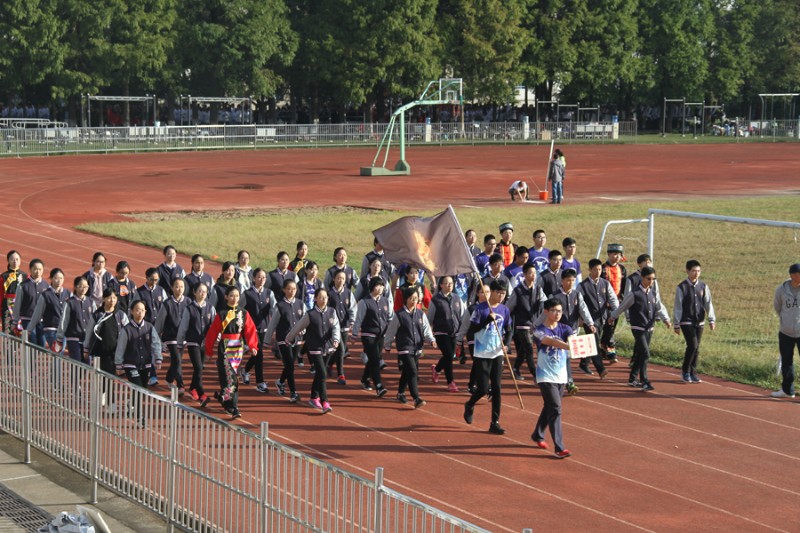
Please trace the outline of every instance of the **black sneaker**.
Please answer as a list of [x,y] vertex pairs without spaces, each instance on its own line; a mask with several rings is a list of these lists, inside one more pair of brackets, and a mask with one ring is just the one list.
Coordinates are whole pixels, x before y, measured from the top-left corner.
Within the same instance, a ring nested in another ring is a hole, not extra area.
[[641,387],[641,383],[638,380],[634,379],[629,379],[628,382],[628,386],[636,388]]
[[284,396],[285,394],[285,384],[279,380],[275,380],[275,384],[278,391],[279,395]]
[[295,392],[296,393],[292,393],[289,400],[292,403],[296,403],[300,401],[300,395]]
[[465,408],[463,416],[466,423],[471,424],[473,420],[474,406],[470,405],[469,401],[468,400],[465,404]]
[[525,378],[521,373],[519,369],[515,368],[514,367],[513,372],[514,376],[517,381],[523,381],[526,379]]
[[231,411],[231,415],[233,419],[236,419],[241,417],[242,416],[238,408],[233,408]]
[[642,391],[645,392],[649,392],[654,390],[654,388],[649,382],[645,382],[642,386]]
[[580,363],[579,368],[584,374],[589,375],[594,375],[593,371],[589,368],[588,364]]
[[377,396],[380,398],[387,394],[388,390],[384,388],[381,386],[379,386],[376,391]]
[[505,433],[505,429],[500,426],[498,422],[493,422],[490,426],[488,431],[493,434],[500,435],[504,435]]
[[368,380],[366,381],[362,380],[361,382],[362,386],[362,389],[366,391],[372,391],[373,389]]
[[403,393],[398,393],[396,396],[397,401],[403,404],[406,404],[408,401],[406,397]]
[[414,400],[414,408],[417,409],[425,405],[426,405],[426,401],[420,398],[418,398]]

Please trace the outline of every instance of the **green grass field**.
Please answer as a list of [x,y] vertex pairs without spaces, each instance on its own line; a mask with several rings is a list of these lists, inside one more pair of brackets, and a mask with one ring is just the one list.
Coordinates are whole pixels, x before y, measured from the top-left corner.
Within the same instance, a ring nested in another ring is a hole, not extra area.
[[[777,339],[777,318],[772,310],[772,297],[777,284],[788,278],[787,266],[800,260],[798,233],[792,230],[658,216],[655,223],[654,261],[664,302],[671,314],[675,287],[685,276],[684,261],[694,257],[703,264],[703,278],[712,290],[718,321],[717,332],[706,331],[701,347],[700,364],[701,372],[768,388],[776,387]],[[285,249],[292,257],[297,240],[309,242],[310,255],[323,270],[331,265],[333,248],[344,245],[355,268],[372,245],[371,231],[405,214],[428,216],[435,211],[403,212],[332,207],[258,212],[189,212],[140,214],[123,223],[85,224],[80,229],[154,247],[154,264],[159,260],[161,247],[170,242],[183,254],[201,253],[207,258],[217,256],[219,261],[234,260],[239,249],[249,250],[252,265],[273,269],[277,252]],[[482,209],[456,209],[463,229],[474,228],[481,242],[484,233],[496,233],[499,224],[510,220],[516,227],[514,241],[525,246],[532,244],[532,231],[541,228],[547,231],[549,248],[560,248],[563,237],[570,236],[578,240],[578,257],[584,265],[595,255],[603,225],[610,219],[646,218],[648,207],[797,222],[797,198],[793,196],[694,201],[580,205],[545,210],[529,203]],[[625,244],[628,270],[636,270],[635,257],[647,251],[647,224],[633,224],[612,228],[605,241]],[[659,327],[652,343],[654,361],[680,367],[684,340]],[[620,325],[620,354],[629,356],[633,341],[627,325]],[[133,272],[134,278],[139,280],[144,273]]]

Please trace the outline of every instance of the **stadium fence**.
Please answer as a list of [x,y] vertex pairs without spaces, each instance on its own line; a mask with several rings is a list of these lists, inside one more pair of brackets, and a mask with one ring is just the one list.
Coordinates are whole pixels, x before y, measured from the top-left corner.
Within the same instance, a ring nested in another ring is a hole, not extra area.
[[257,435],[178,402],[175,388],[167,399],[99,370],[99,365],[87,366],[12,336],[0,333],[0,352],[3,359],[0,368],[0,429],[25,442],[25,462],[29,462],[32,446],[91,479],[93,504],[100,485],[139,504],[165,520],[167,531],[209,532],[213,531],[262,532],[266,531],[472,533],[487,531],[383,485],[383,468],[376,468],[374,479],[365,479],[270,439],[266,421]]

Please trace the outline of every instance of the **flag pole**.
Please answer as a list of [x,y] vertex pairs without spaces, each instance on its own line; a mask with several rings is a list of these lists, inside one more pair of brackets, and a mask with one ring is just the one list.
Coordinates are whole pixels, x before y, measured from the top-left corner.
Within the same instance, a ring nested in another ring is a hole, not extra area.
[[[509,369],[521,409],[524,410],[524,405],[517,380],[514,374],[512,366],[504,343],[502,340],[503,336],[495,320],[491,321],[494,325],[496,331],[501,340],[501,346],[504,358]],[[465,240],[463,231],[452,207],[452,205],[448,205],[448,209],[456,223],[461,237],[461,241],[468,253],[470,251]],[[473,275],[479,280],[481,291],[485,291],[483,281],[475,267],[473,270]]]

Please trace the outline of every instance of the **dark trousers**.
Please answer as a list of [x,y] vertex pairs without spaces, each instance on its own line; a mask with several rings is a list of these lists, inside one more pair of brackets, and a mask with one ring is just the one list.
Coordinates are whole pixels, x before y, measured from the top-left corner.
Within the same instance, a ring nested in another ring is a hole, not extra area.
[[491,400],[492,402],[492,408],[491,419],[492,423],[499,423],[502,402],[501,395],[501,382],[503,367],[503,356],[491,359],[479,358],[473,358],[473,367],[475,370],[475,381],[476,389],[468,401],[469,406],[474,406],[481,398],[487,394],[490,385],[492,392]]
[[447,383],[453,382],[453,361],[455,354],[455,338],[449,335],[441,334],[435,336],[437,345],[442,355],[435,366],[435,370],[438,372],[444,371]]
[[362,343],[364,351],[367,356],[367,361],[361,381],[366,382],[371,378],[376,389],[380,389],[383,387],[381,379],[381,354],[383,346],[383,337],[368,337],[362,336]]
[[515,344],[517,355],[515,360],[514,367],[517,371],[521,370],[523,363],[526,362],[531,373],[535,375],[536,371],[536,367],[534,359],[534,349],[532,341],[531,330],[521,329],[516,329],[513,338]]
[[315,371],[311,389],[311,399],[319,398],[322,403],[328,401],[326,383],[327,377],[325,360],[326,362],[326,357],[323,353],[317,354],[311,354],[309,351],[308,358],[310,363],[313,367]]
[[183,345],[179,346],[176,344],[168,344],[167,346],[170,356],[170,366],[167,372],[166,379],[168,383],[172,383],[174,381],[178,388],[183,388],[184,384],[182,372],[182,365]]
[[686,347],[682,369],[682,373],[686,374],[695,375],[696,373],[697,362],[699,353],[699,348],[704,328],[703,326],[685,325],[681,325],[680,328],[686,342]]
[[80,362],[84,362],[83,353],[83,342],[74,340],[66,340],[66,351],[70,358],[76,361]]
[[197,345],[191,345],[187,347],[189,358],[193,368],[192,378],[190,388],[196,391],[199,396],[205,395],[202,383],[202,375],[204,364],[204,355],[201,346]]
[[544,402],[543,407],[533,432],[532,439],[536,441],[540,441],[544,440],[545,431],[549,428],[556,452],[564,450],[562,430],[561,414],[562,410],[561,402],[564,386],[564,384],[556,383],[538,383]]
[[263,369],[264,353],[263,346],[259,346],[258,350],[250,356],[245,367],[245,372],[249,372],[253,369],[255,369],[255,379],[256,383],[260,383],[264,382],[264,374]]
[[[125,368],[125,373],[129,382],[146,389],[149,373],[149,365],[148,367],[132,368]],[[139,419],[143,417],[141,406],[141,395],[134,392],[132,405],[136,418]]]
[[[45,348],[44,327],[40,321],[34,328],[33,330],[29,332],[28,341],[32,344]],[[30,323],[30,319],[21,319],[21,325],[23,329],[27,330]]]
[[[602,373],[605,369],[602,356],[598,353],[599,354],[591,357],[583,358],[581,361],[581,365],[584,365],[588,367],[588,361],[591,361],[595,368],[598,373]],[[594,334],[595,340],[599,348],[600,341],[600,337],[599,333],[602,326],[598,323],[595,324],[596,331]],[[591,330],[586,326],[584,324],[584,330],[586,334],[591,334]]]
[[794,364],[793,360],[795,347],[797,347],[798,353],[800,353],[800,337],[791,337],[779,332],[779,349],[781,358],[782,388],[785,393],[790,394],[794,394],[794,383],[795,377]]
[[633,354],[634,362],[630,372],[630,380],[635,380],[638,375],[640,383],[649,383],[647,368],[650,355],[650,343],[652,335],[652,331],[632,330],[634,341],[634,345]]
[[341,341],[336,350],[328,354],[325,366],[329,368],[335,364],[336,368],[337,376],[343,376],[343,360],[347,349],[348,333],[343,330],[340,333],[341,337]]
[[278,346],[283,364],[283,370],[279,381],[288,385],[291,393],[295,395],[296,391],[294,372],[294,365],[296,348],[287,344],[279,344]]
[[608,350],[606,351],[613,351],[616,345],[615,332],[619,319],[617,319],[612,322],[612,324],[604,323],[602,330],[602,334],[600,340],[600,344]]
[[414,400],[419,399],[418,386],[418,356],[413,353],[398,354],[398,359],[401,372],[401,376],[399,382],[398,393],[403,394],[407,387],[411,395]]

